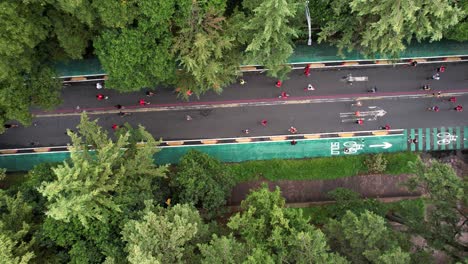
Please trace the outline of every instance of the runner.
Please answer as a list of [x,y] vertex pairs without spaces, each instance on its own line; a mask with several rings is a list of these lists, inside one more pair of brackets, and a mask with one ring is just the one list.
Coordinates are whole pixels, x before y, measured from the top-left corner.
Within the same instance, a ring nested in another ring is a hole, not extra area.
[[267,126],[267,121],[268,120],[264,119],[262,120],[261,121],[261,125],[265,127]]
[[125,107],[119,104],[115,105],[114,107],[120,110],[121,109],[125,109]]
[[432,79],[436,80],[440,80],[440,76],[439,73],[437,73],[433,75],[432,78]]
[[296,134],[297,133],[297,129],[295,127],[291,126],[288,130],[291,134]]
[[450,97],[448,101],[454,103],[456,102],[456,97]]
[[463,107],[460,105],[458,105],[453,109],[458,112],[462,112],[463,111]]
[[281,80],[279,80],[277,81],[275,86],[278,88],[279,88],[283,85],[282,84]]
[[423,85],[422,89],[426,91],[432,90],[431,89],[431,87],[430,86],[426,84],[427,85]]
[[358,107],[362,106],[362,102],[360,101],[356,101],[356,103],[355,104],[351,104],[351,106],[358,106]]
[[309,91],[313,91],[316,89],[311,85],[313,84],[308,84],[307,90]]
[[130,116],[131,114],[132,113],[124,112],[121,111],[117,114],[121,117]]
[[307,64],[305,68],[304,69],[304,75],[308,76],[306,77],[310,76],[310,64]]
[[363,119],[359,119],[355,121],[357,122],[356,123],[359,125],[363,125]]
[[139,102],[140,107],[141,106],[148,105],[151,103],[144,100],[145,99],[140,99]]
[[102,95],[104,94],[97,94],[96,96],[97,100],[102,101],[102,100],[106,100],[110,97],[106,96]]
[[190,115],[186,115],[185,118],[187,121],[191,121],[192,119],[192,117]]
[[96,84],[96,89],[100,90],[101,89],[103,88],[102,84],[99,82],[97,83]]
[[440,112],[438,111],[440,110],[438,106],[435,106],[427,108],[427,110],[436,112]]
[[445,72],[445,66],[440,66],[442,67],[437,68],[437,72],[438,72],[442,73]]
[[293,140],[289,143],[294,146],[295,145],[297,144],[297,141],[295,140]]
[[112,127],[112,128],[115,132],[119,127],[117,124],[113,124]]
[[381,126],[380,129],[385,130],[390,130],[390,127],[387,123],[385,126]]
[[286,99],[289,97],[289,94],[288,94],[284,91],[280,93],[282,94],[279,96],[279,98]]
[[155,93],[150,91],[146,91],[146,95],[147,97],[151,97],[155,95]]
[[245,85],[247,83],[244,79],[240,79],[240,83],[241,85]]
[[377,87],[376,86],[374,87],[370,90],[367,91],[370,93],[376,93],[377,91]]
[[410,64],[412,67],[416,67],[418,63],[417,61],[413,60],[410,62]]
[[246,129],[241,131],[245,134],[249,134],[250,130],[249,132],[249,129]]

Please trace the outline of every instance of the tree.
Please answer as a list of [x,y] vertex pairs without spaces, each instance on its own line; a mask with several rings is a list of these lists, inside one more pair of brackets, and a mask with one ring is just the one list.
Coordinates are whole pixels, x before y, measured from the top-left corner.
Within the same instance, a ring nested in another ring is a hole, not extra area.
[[35,242],[31,237],[33,230],[33,220],[32,207],[28,203],[24,201],[21,193],[18,193],[14,196],[9,196],[5,191],[0,190],[0,258],[2,263],[27,263],[36,256],[31,248]]
[[334,17],[323,26],[319,36],[319,42],[327,41],[336,45],[339,50],[339,54],[343,55],[344,50],[348,51],[357,50],[366,56],[387,55],[396,58],[414,38],[418,41],[425,40],[436,41],[441,39],[444,31],[459,22],[462,14],[461,10],[453,4],[452,0],[403,0],[399,1],[387,0],[383,1],[340,0],[331,2],[334,13]]
[[123,238],[127,243],[126,249],[128,253],[128,261],[131,263],[185,263],[193,250],[198,237],[206,235],[206,228],[203,223],[201,218],[196,210],[188,205],[178,204],[167,209],[152,206],[152,201],[145,201],[146,207],[141,213],[141,218],[137,220],[130,220],[125,226],[122,232]]
[[468,0],[461,0],[456,2],[461,9],[462,9],[464,13],[464,17],[460,19],[460,22],[450,29],[446,35],[447,38],[459,41],[467,41],[468,39]]
[[247,64],[259,64],[263,65],[270,70],[266,73],[272,77],[276,77],[280,79],[284,79],[291,68],[286,65],[288,59],[293,52],[292,38],[297,37],[296,29],[291,26],[290,21],[296,14],[297,5],[294,1],[282,0],[267,0],[263,1],[253,0],[243,0],[243,6],[252,12],[247,16],[248,21],[243,28],[243,34],[248,36],[247,47],[245,51],[246,61]]
[[213,0],[199,0],[191,2],[190,8],[183,9],[185,12],[177,25],[179,29],[174,39],[173,54],[175,54],[183,72],[178,74],[178,85],[181,97],[188,98],[187,91],[192,91],[198,96],[209,90],[213,90],[219,94],[223,87],[233,82],[239,71],[240,55],[236,50],[234,45],[235,41],[234,37],[226,33],[225,29],[228,25],[222,14],[225,10],[225,1]]
[[[314,228],[308,224],[308,220],[302,216],[302,211],[292,210],[284,210],[285,200],[281,196],[279,188],[272,192],[270,192],[265,184],[258,190],[251,192],[241,204],[242,212],[237,214],[230,218],[228,225],[229,228],[239,234],[242,239],[252,251],[248,259],[249,260],[262,252],[262,257],[266,254],[270,255],[276,262],[290,262],[293,260],[299,261],[314,262],[320,260],[330,260],[330,263],[343,263],[344,261],[340,256],[328,253],[329,248],[321,231]],[[305,239],[312,248],[306,247],[302,244],[296,241],[298,237]]]
[[175,76],[175,62],[170,50],[172,45],[171,20],[175,10],[175,3],[172,1],[139,1],[138,4],[141,14],[136,27],[127,27],[120,29],[111,29],[104,31],[100,37],[95,40],[94,45],[97,54],[104,68],[109,75],[108,86],[121,91],[134,91],[139,90],[144,87],[152,87],[158,84],[168,84],[173,83]]
[[468,229],[468,219],[465,210],[468,204],[468,198],[466,194],[468,188],[468,184],[457,176],[452,167],[434,160],[429,161],[427,166],[421,160],[411,163],[415,175],[407,181],[406,186],[411,190],[421,190],[424,194],[424,200],[427,209],[425,218],[418,221],[402,221],[409,226],[411,231],[422,236],[428,241],[429,245],[437,249],[443,250],[451,256],[455,258],[462,258],[463,252],[468,251],[468,245],[458,238]]
[[369,211],[379,216],[384,217],[386,213],[386,208],[382,203],[375,199],[363,199],[360,194],[348,189],[344,188],[337,188],[327,194],[330,197],[337,202],[332,206],[331,214],[331,218],[340,220],[349,210],[358,216],[366,211]]
[[246,258],[247,249],[244,244],[239,242],[231,235],[227,237],[225,236],[220,237],[213,233],[211,240],[209,244],[200,244],[198,245],[202,258],[201,263],[208,264],[232,264],[243,263]]
[[385,219],[379,216],[367,211],[359,215],[353,213],[349,211],[340,221],[331,219],[325,228],[325,233],[331,246],[334,251],[338,252],[354,263],[409,263],[410,257],[410,253],[401,249],[401,244],[404,239],[387,227]]
[[181,158],[178,166],[178,170],[173,180],[172,184],[177,190],[177,195],[180,203],[192,203],[197,207],[202,209],[207,216],[214,216],[220,213],[222,208],[226,203],[226,199],[230,194],[231,190],[235,183],[234,178],[227,172],[227,167],[217,160],[204,153],[195,150],[191,150]]
[[[47,214],[57,220],[62,220],[66,222],[75,217],[79,219],[85,227],[90,220],[107,221],[111,212],[122,212],[122,206],[127,206],[126,202],[118,203],[120,194],[124,200],[129,198],[124,196],[132,187],[138,190],[142,197],[151,198],[151,179],[164,176],[165,167],[157,169],[153,162],[153,156],[156,151],[155,146],[159,143],[154,140],[150,134],[140,127],[139,131],[144,137],[146,143],[143,148],[128,147],[129,131],[114,142],[108,138],[107,133],[97,125],[97,120],[89,121],[86,114],[83,114],[78,129],[80,134],[68,131],[72,141],[70,160],[53,169],[57,179],[52,182],[43,183],[39,190],[49,201]],[[89,146],[94,149],[91,153]],[[121,150],[127,147],[127,151]]]

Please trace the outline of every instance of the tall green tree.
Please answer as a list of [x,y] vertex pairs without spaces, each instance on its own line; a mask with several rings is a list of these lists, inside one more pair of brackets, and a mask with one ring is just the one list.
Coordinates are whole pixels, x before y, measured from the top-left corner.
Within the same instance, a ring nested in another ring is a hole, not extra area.
[[451,256],[457,259],[461,259],[464,252],[468,252],[468,245],[460,239],[462,233],[467,231],[468,225],[468,217],[466,210],[468,203],[467,190],[468,192],[468,183],[458,177],[451,166],[432,160],[427,165],[420,161],[412,163],[415,176],[409,179],[406,185],[411,190],[421,189],[424,194],[424,201],[427,209],[425,219],[420,219],[420,221],[409,221],[403,220],[403,223],[409,226],[412,231],[424,237],[428,242],[430,246],[444,251]]
[[[308,219],[304,218],[301,211],[291,210],[284,210],[285,200],[281,196],[279,188],[272,192],[270,192],[265,184],[261,188],[249,194],[245,200],[241,202],[241,212],[231,217],[227,226],[241,237],[246,244],[248,248],[252,250],[248,259],[256,259],[256,255],[261,253],[262,257],[266,254],[272,257],[276,263],[296,261],[334,263],[345,263],[344,259],[337,255],[329,253],[329,248],[321,231],[316,229],[308,224]],[[298,237],[306,241],[307,246],[301,243],[297,243]]]
[[154,140],[150,134],[140,126],[139,130],[146,144],[140,148],[128,145],[128,140],[131,132],[124,133],[114,143],[103,129],[97,125],[97,120],[90,121],[84,113],[78,126],[79,133],[67,131],[72,141],[70,159],[52,170],[58,178],[52,182],[43,183],[39,190],[49,201],[47,214],[57,220],[67,221],[75,217],[79,219],[85,227],[90,220],[108,221],[111,212],[121,212],[124,205],[128,206],[127,202],[133,205],[136,201],[126,201],[127,197],[119,197],[119,195],[126,195],[130,188],[138,189],[141,197],[151,198],[151,180],[164,175],[166,167],[157,168],[153,162],[153,156],[157,150],[155,146],[159,143]]
[[32,260],[35,256],[33,248],[35,241],[32,235],[34,230],[33,215],[33,207],[24,200],[20,192],[13,196],[8,195],[5,190],[0,190],[0,263],[27,263]]
[[98,56],[104,68],[109,75],[108,86],[121,91],[134,91],[139,90],[144,87],[152,87],[158,84],[164,84],[173,83],[175,76],[175,61],[170,51],[172,44],[172,21],[175,10],[175,2],[171,1],[139,1],[138,6],[139,16],[137,25],[114,29],[105,30],[96,40],[94,44]]
[[288,59],[293,52],[293,46],[292,39],[297,36],[296,29],[292,27],[290,22],[296,14],[297,6],[296,1],[286,0],[267,0],[263,1],[253,0],[244,0],[243,5],[245,9],[249,10],[247,17],[248,21],[244,24],[243,33],[248,37],[246,50],[246,64],[259,64],[264,65],[269,69],[267,73],[269,76],[284,79],[291,68],[286,65]]
[[212,238],[209,244],[200,244],[198,245],[202,259],[201,263],[208,264],[218,264],[216,263],[232,264],[243,263],[246,257],[247,250],[245,244],[239,242],[231,235],[227,237],[223,236],[220,237],[215,234],[213,234]]
[[349,211],[340,221],[332,220],[327,224],[325,230],[329,243],[334,251],[338,252],[344,256],[353,263],[409,263],[410,259],[410,253],[402,249],[401,245],[405,238],[399,236],[387,226],[384,218],[367,211],[359,215],[353,213]]
[[128,253],[128,262],[133,263],[186,263],[191,259],[197,240],[201,236],[206,236],[207,229],[197,211],[188,205],[178,204],[167,209],[152,206],[152,201],[146,201],[146,207],[141,213],[141,218],[137,220],[130,220],[125,226],[122,232],[123,238],[127,243],[126,249]]
[[230,194],[231,190],[235,183],[233,177],[227,172],[227,167],[217,160],[204,153],[195,150],[191,150],[181,158],[178,165],[176,174],[172,184],[177,190],[176,196],[180,203],[190,203],[203,210],[203,214],[209,217],[215,216],[222,212],[222,208],[226,203],[226,199]]
[[191,6],[185,10],[186,12],[179,15],[181,17],[176,25],[179,29],[174,38],[173,54],[175,54],[183,72],[177,75],[178,79],[177,85],[180,90],[180,95],[187,98],[187,90],[193,92],[198,96],[207,91],[212,90],[218,93],[222,92],[222,88],[234,81],[239,72],[240,60],[240,54],[236,52],[234,36],[230,35],[225,29],[228,26],[226,20],[222,15],[225,11],[225,1],[215,0],[197,0],[191,1]]
[[463,17],[458,24],[457,24],[446,33],[448,34],[444,34],[444,36],[450,39],[451,39],[459,41],[467,41],[468,39],[468,0],[459,0],[458,2],[457,0],[458,5],[463,11]]
[[385,55],[397,57],[413,39],[420,41],[425,40],[436,41],[441,39],[444,32],[450,27],[458,23],[463,12],[454,5],[454,1],[448,0],[403,0],[399,1],[387,0],[382,1],[376,0],[365,1],[361,0],[338,0],[332,2],[333,18],[326,23],[319,34],[319,42],[327,41],[336,45],[341,55],[346,51],[357,50],[366,56]]

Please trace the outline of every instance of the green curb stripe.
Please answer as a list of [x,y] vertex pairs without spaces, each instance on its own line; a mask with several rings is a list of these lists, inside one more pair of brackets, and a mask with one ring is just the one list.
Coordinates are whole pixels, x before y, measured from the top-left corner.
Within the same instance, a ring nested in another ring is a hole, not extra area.
[[420,128],[418,130],[418,151],[423,151],[423,130],[424,129]]
[[460,127],[456,127],[456,138],[457,136],[456,143],[456,149],[461,149],[461,143],[463,139],[461,136],[461,129]]
[[433,128],[433,134],[432,132],[433,140],[433,148],[431,149],[436,150],[440,149],[439,148],[437,141],[438,141],[437,135],[438,131],[437,128]]
[[[410,132],[411,136],[410,135],[411,139],[414,139],[415,137],[415,130],[413,129],[409,130],[412,132]],[[416,147],[415,144],[411,143],[411,151],[416,151]]]
[[463,130],[463,143],[464,147],[463,148],[467,149],[468,147],[468,127],[464,127]]
[[[456,142],[450,141],[448,145],[448,149],[451,150],[455,149],[454,148],[454,143]],[[451,136],[454,136],[453,129],[454,128],[450,127],[448,129],[448,134],[449,132]]]
[[425,149],[426,151],[430,151],[431,147],[431,132],[430,128],[426,128],[425,137],[426,135],[426,145]]
[[[444,137],[446,133],[445,134],[446,130],[445,127],[441,127],[440,129],[440,133],[442,137],[437,137],[437,141],[441,141]],[[440,149],[442,150],[446,150],[446,145],[441,142],[442,144],[440,145]]]

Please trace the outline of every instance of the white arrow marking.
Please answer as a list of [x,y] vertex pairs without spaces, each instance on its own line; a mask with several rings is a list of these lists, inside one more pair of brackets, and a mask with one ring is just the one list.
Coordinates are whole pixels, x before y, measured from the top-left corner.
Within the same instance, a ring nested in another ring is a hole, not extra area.
[[383,142],[383,144],[373,145],[368,146],[371,147],[382,147],[383,149],[387,149],[393,146],[392,145],[392,144],[387,142]]

